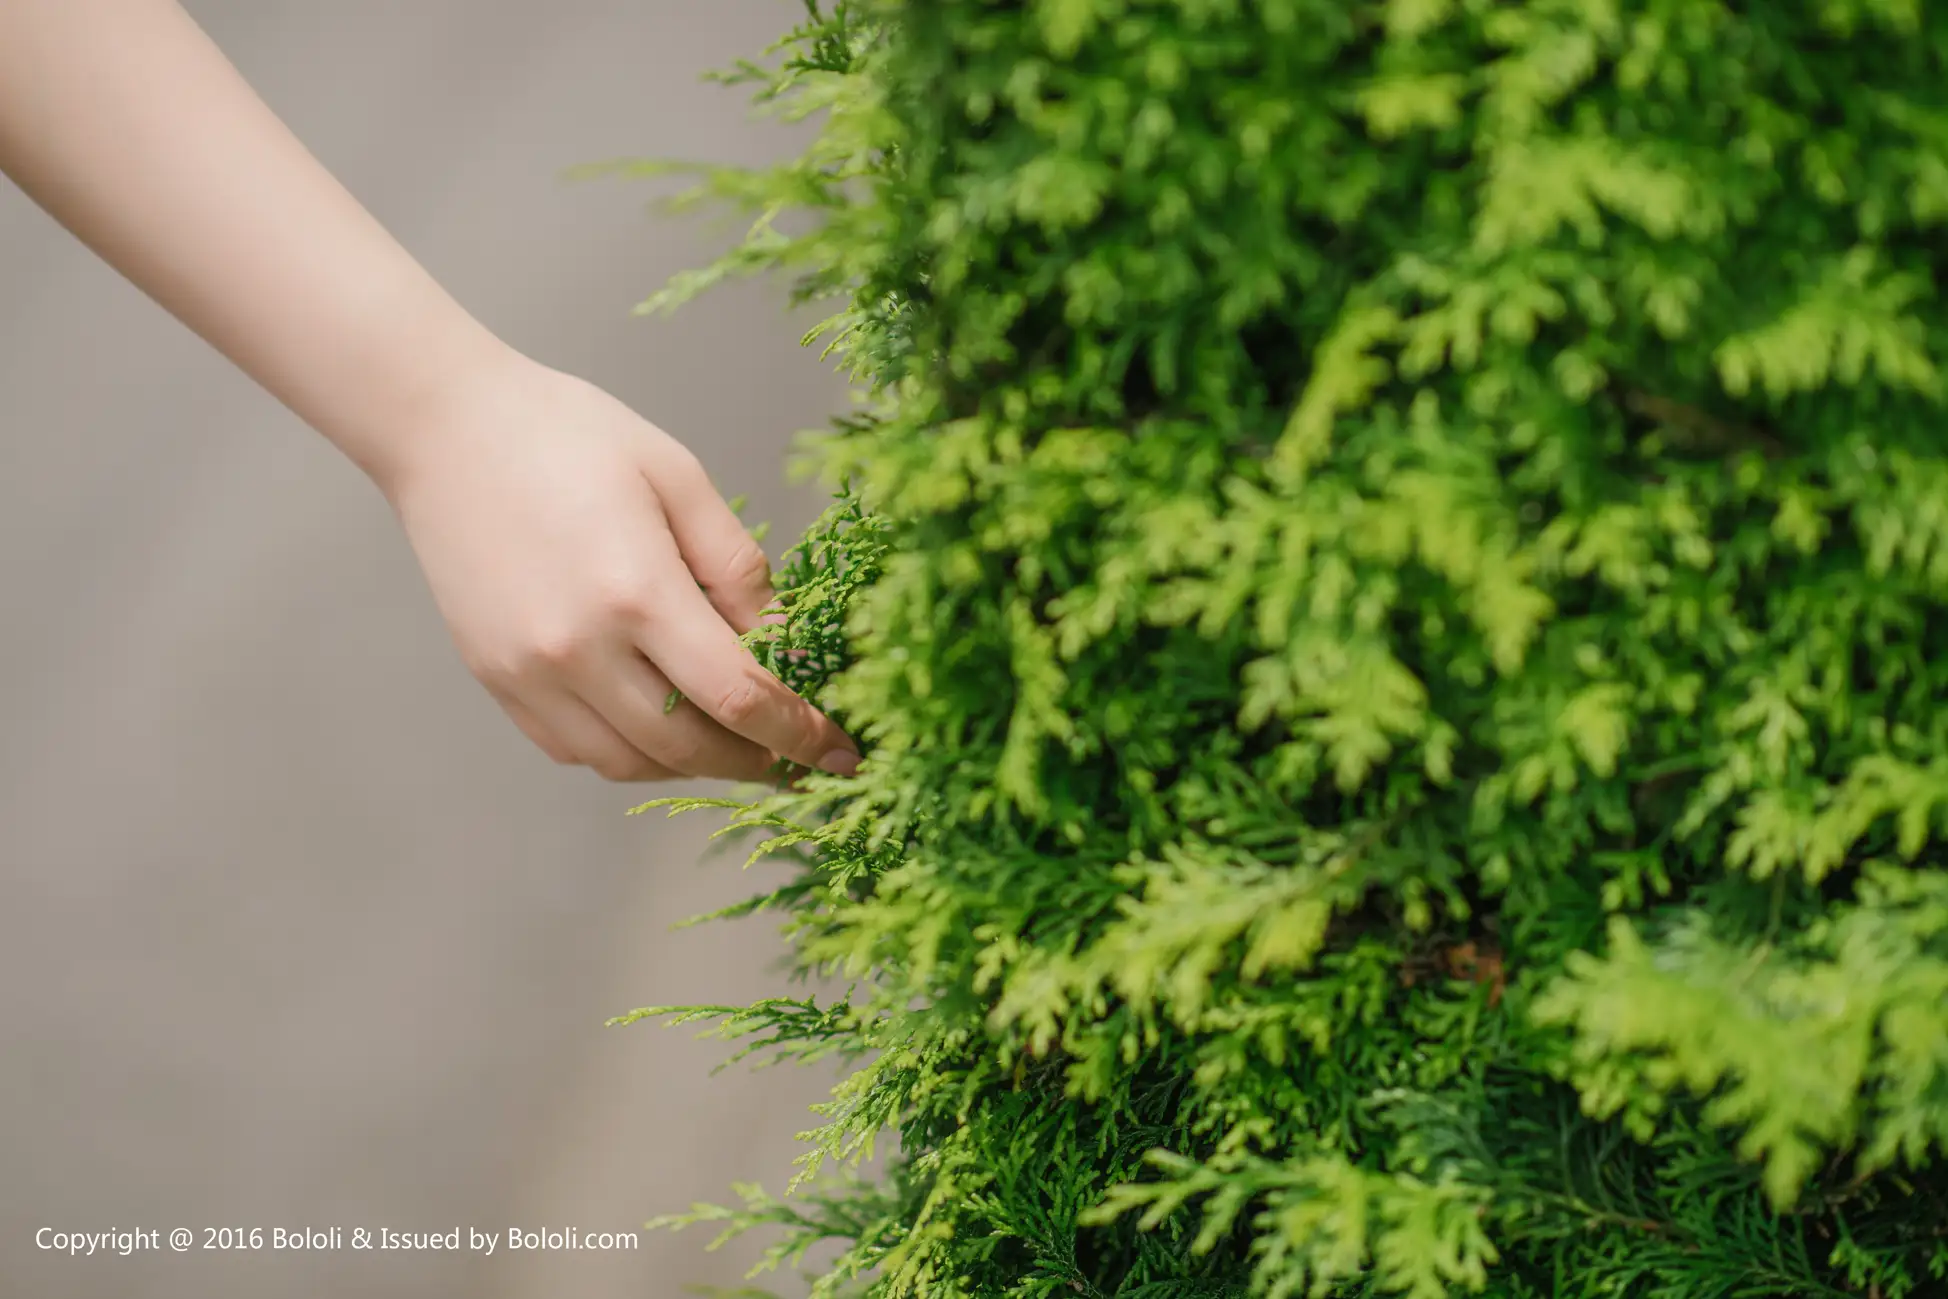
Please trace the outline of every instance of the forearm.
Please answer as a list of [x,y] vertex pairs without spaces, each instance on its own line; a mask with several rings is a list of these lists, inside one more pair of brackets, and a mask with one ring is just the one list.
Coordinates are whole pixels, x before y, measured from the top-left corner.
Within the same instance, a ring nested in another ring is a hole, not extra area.
[[507,351],[445,293],[275,117],[175,0],[0,0],[0,168],[59,222],[383,483],[410,449],[400,444],[423,411],[466,375],[503,359]]

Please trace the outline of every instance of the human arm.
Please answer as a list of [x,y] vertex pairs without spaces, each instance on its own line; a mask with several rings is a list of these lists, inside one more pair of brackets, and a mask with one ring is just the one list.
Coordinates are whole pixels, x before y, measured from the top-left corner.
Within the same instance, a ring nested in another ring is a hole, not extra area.
[[[0,169],[69,230],[333,443],[373,479],[398,513],[465,661],[534,742],[559,760],[584,763],[617,780],[674,775],[759,776],[776,753],[807,765],[849,770],[851,745],[834,726],[770,675],[736,642],[771,596],[765,558],[685,448],[598,389],[519,355],[466,313],[286,129],[175,0],[0,0]],[[670,687],[691,701],[665,714]]]

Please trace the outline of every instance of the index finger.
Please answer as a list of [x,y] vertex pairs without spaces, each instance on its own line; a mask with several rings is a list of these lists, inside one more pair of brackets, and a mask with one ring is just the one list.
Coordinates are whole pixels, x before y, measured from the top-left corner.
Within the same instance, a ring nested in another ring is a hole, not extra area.
[[[658,591],[653,614],[638,631],[638,648],[665,674],[684,697],[724,727],[798,764],[838,775],[852,775],[860,761],[856,747],[838,726],[768,671],[743,644],[704,591],[691,582],[676,582]],[[665,572],[687,572],[671,541]]]
[[714,606],[736,632],[747,632],[758,624],[765,609],[775,600],[767,556],[729,503],[719,494],[699,460],[674,445],[650,465],[646,473],[683,560]]

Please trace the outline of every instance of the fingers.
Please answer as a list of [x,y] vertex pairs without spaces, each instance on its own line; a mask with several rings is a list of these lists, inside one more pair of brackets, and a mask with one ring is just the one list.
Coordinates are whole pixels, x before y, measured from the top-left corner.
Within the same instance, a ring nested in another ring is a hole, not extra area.
[[573,683],[584,704],[595,712],[627,745],[669,771],[693,777],[745,780],[762,780],[776,761],[773,754],[750,740],[726,730],[686,700],[667,708],[673,685],[656,667],[629,648],[608,661],[593,665]]
[[510,718],[532,742],[558,764],[587,766],[610,781],[631,782],[692,778],[765,780],[778,759],[761,747],[724,729],[685,700],[665,712],[672,686],[654,667],[629,649],[605,666],[584,668],[571,680],[537,691],[533,708],[500,689],[492,691]]
[[586,766],[612,782],[634,782],[676,779],[686,774],[657,761],[628,741],[589,705],[566,690],[546,690],[536,699],[534,708],[505,696],[498,696],[506,713],[533,742],[558,763]]
[[662,592],[651,617],[645,620],[638,645],[686,697],[722,727],[800,765],[848,776],[857,767],[856,747],[835,724],[764,669],[738,641],[736,634],[756,626],[775,597],[764,553],[716,491],[697,459],[673,440],[646,465],[646,473],[668,520],[674,553],[658,571],[689,571],[702,591],[687,586]]
[[707,595],[710,603],[734,630],[742,634],[757,625],[763,610],[775,600],[768,561],[760,546],[717,492],[699,461],[674,443],[670,454],[659,456],[649,469],[652,488],[656,491],[683,562]]
[[556,763],[566,765],[578,764],[580,760],[572,749],[558,738],[551,729],[523,705],[511,697],[495,691],[495,697],[510,718],[530,741]]
[[[664,584],[640,626],[639,648],[689,701],[725,729],[798,764],[841,775],[851,775],[859,758],[854,745],[836,725],[765,669],[744,646],[704,592],[685,582]],[[658,571],[682,572],[680,556],[672,553]]]

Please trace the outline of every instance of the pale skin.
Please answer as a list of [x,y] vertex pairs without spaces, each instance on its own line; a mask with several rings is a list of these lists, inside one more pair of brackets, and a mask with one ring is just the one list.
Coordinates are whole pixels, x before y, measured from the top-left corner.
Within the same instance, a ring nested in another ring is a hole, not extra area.
[[[836,725],[770,675],[738,641],[773,599],[766,558],[686,447],[595,386],[522,356],[464,311],[302,146],[175,0],[0,0],[0,169],[61,224],[337,447],[369,477],[395,509],[466,665],[531,741],[551,757],[619,781],[698,777],[765,779],[780,758],[840,775],[856,769],[856,748]],[[666,712],[672,688],[684,701]]]

